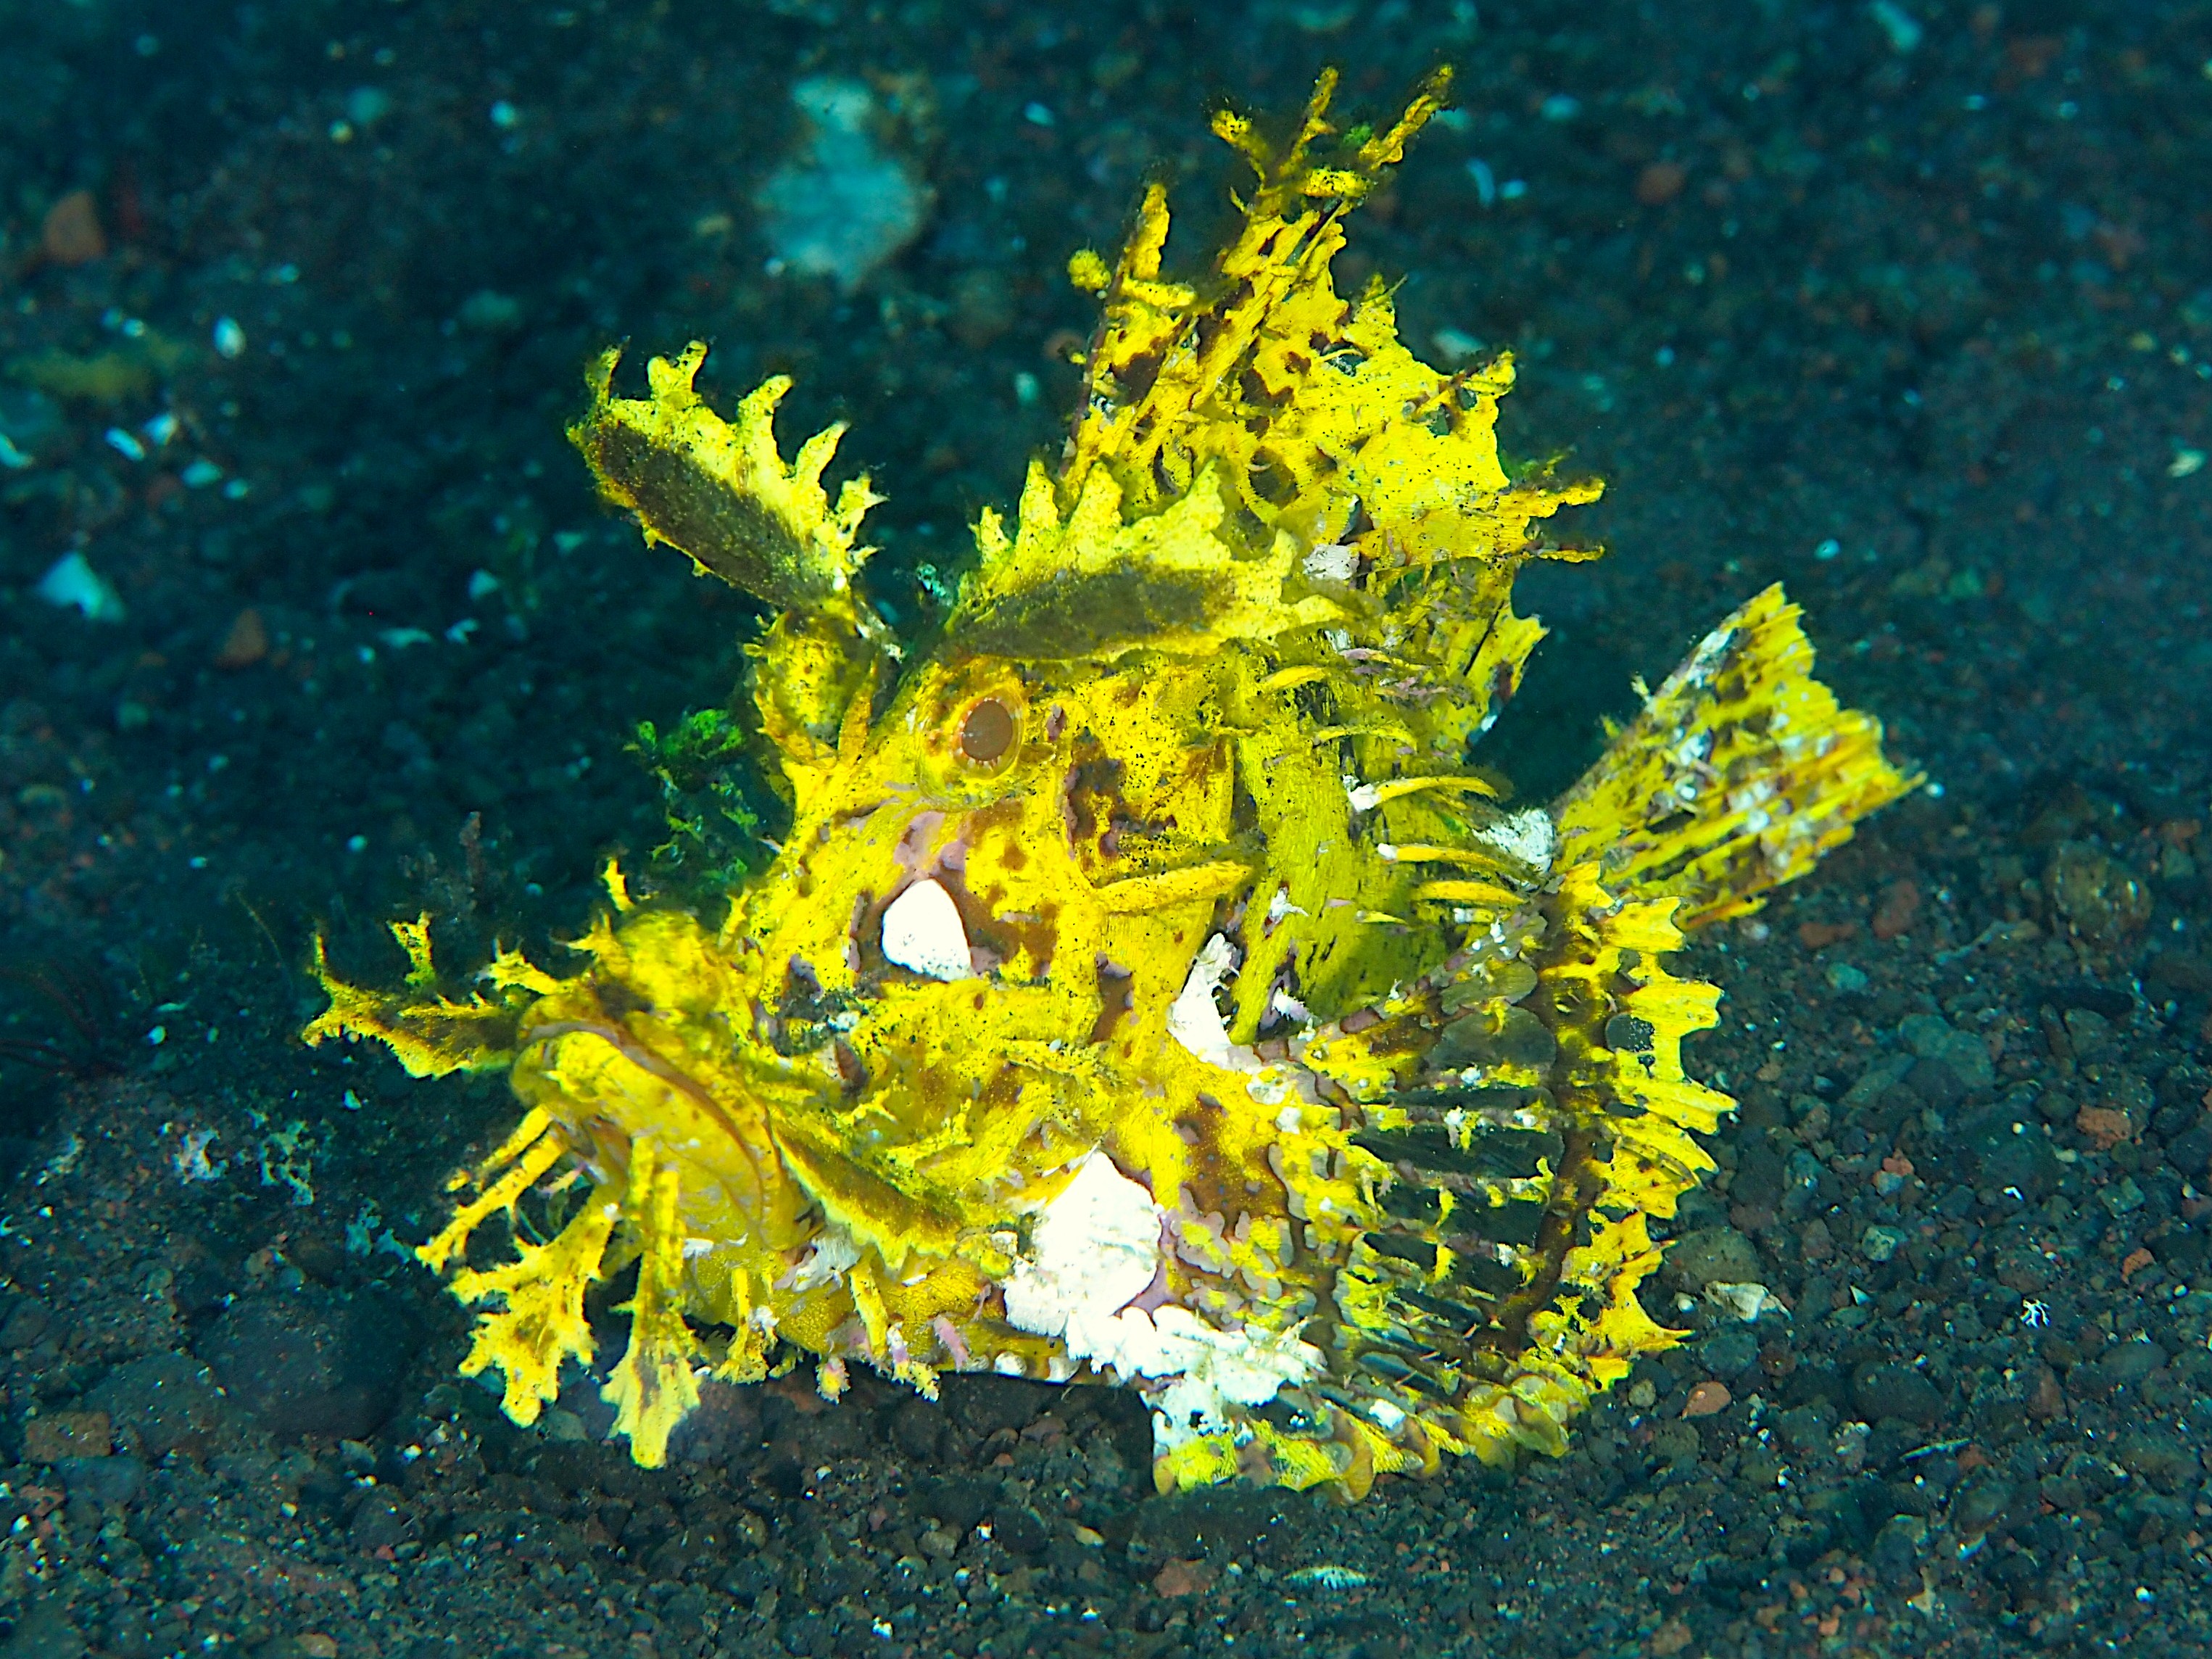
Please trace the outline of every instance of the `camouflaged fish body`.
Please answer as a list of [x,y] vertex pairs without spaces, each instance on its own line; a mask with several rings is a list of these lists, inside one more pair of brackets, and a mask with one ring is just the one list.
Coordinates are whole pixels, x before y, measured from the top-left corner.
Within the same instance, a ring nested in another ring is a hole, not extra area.
[[[783,382],[769,381],[726,423],[692,390],[703,349],[651,365],[648,398],[616,397],[609,353],[574,435],[608,494],[659,540],[771,605],[749,688],[791,810],[779,857],[716,918],[615,894],[566,977],[502,953],[467,999],[440,994],[422,925],[400,929],[416,969],[392,996],[339,983],[310,1036],[375,1036],[418,1073],[507,1066],[528,1112],[422,1256],[482,1311],[465,1371],[498,1366],[517,1422],[553,1399],[564,1359],[593,1358],[585,1292],[635,1265],[629,1342],[605,1390],[639,1462],[658,1464],[703,1374],[750,1381],[811,1355],[830,1395],[858,1360],[929,1391],[948,1370],[1121,1382],[1152,1403],[1163,1486],[1245,1477],[1363,1494],[1377,1473],[1431,1469],[1442,1454],[1561,1450],[1568,1422],[1639,1354],[1672,1344],[1635,1295],[1660,1256],[1648,1230],[1711,1164],[1696,1140],[1732,1103],[1683,1073],[1681,1039],[1714,1022],[1715,989],[1665,971],[1683,924],[1747,910],[1909,782],[1881,759],[1875,723],[1835,705],[1778,589],[1759,595],[1707,639],[1576,788],[1550,808],[1512,804],[1468,752],[1510,699],[1541,629],[1510,609],[1513,575],[1540,547],[1540,523],[1597,487],[1504,473],[1492,431],[1511,362],[1443,375],[1410,356],[1379,284],[1347,302],[1329,281],[1343,221],[1444,96],[1439,75],[1388,131],[1334,132],[1327,78],[1286,143],[1217,121],[1258,173],[1239,234],[1195,286],[1161,275],[1167,206],[1155,188],[1116,266],[1082,253],[1070,273],[1104,297],[1082,406],[1058,471],[1034,464],[1012,521],[982,514],[975,562],[930,653],[905,663],[856,593],[867,481],[822,490],[836,429],[782,460],[769,424]],[[462,1266],[473,1230],[550,1185],[564,1224],[499,1266]]]

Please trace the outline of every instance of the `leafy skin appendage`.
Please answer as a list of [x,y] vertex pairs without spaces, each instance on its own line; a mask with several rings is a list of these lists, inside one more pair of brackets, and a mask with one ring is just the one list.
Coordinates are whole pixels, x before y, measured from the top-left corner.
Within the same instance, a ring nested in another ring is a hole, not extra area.
[[[1663,967],[1686,927],[1749,910],[1913,782],[1881,758],[1879,728],[1810,678],[1810,648],[1778,589],[1759,595],[1712,634],[1560,802],[1518,805],[1472,751],[1510,700],[1541,627],[1511,610],[1513,579],[1528,559],[1595,557],[1543,541],[1546,523],[1596,484],[1504,471],[1493,430],[1511,359],[1446,375],[1405,349],[1382,286],[1342,299],[1329,275],[1345,221],[1447,94],[1439,74],[1390,127],[1345,138],[1330,125],[1331,76],[1280,144],[1234,115],[1216,123],[1255,173],[1239,231],[1195,281],[1164,276],[1165,193],[1150,191],[1119,261],[1079,252],[1070,274],[1103,299],[1081,408],[1059,468],[1033,465],[1012,517],[981,514],[975,557],[928,656],[906,662],[859,596],[866,481],[823,489],[836,428],[782,459],[769,423],[785,383],[769,381],[724,422],[693,389],[704,348],[648,365],[648,398],[613,395],[614,353],[596,362],[575,439],[611,501],[773,614],[751,652],[750,695],[790,814],[764,869],[734,872],[725,912],[633,901],[620,872],[565,977],[502,951],[469,996],[441,988],[423,921],[397,929],[412,971],[388,996],[322,975],[332,1006],[307,1032],[384,1041],[417,1073],[505,1068],[528,1112],[517,1133],[466,1177],[453,1222],[420,1252],[481,1314],[464,1370],[501,1370],[508,1414],[527,1424],[555,1395],[563,1363],[594,1358],[586,1295],[635,1263],[629,1345],[604,1390],[639,1462],[659,1464],[706,1373],[752,1381],[812,1356],[830,1398],[857,1360],[931,1394],[951,1370],[1122,1383],[1151,1404],[1163,1488],[1243,1477],[1360,1497],[1380,1474],[1562,1449],[1573,1418],[1642,1355],[1675,1342],[1638,1297],[1662,1254],[1650,1231],[1713,1165],[1699,1142],[1733,1104],[1685,1073],[1683,1040],[1715,1023],[1717,992]],[[500,1264],[469,1265],[471,1235],[550,1190],[562,1208]]]

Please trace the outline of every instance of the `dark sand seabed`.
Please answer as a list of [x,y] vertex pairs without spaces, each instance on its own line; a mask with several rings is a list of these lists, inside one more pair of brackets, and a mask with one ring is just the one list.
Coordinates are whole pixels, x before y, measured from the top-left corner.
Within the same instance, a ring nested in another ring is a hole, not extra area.
[[[705,3],[144,5],[0,4],[0,1655],[1291,1654],[1341,1656],[2202,1653],[2212,1641],[2212,954],[2204,556],[2212,477],[2212,4],[1681,0],[1640,5]],[[579,929],[610,848],[642,871],[665,836],[661,786],[624,750],[634,728],[726,697],[753,613],[598,510],[561,433],[595,349],[714,339],[714,396],[794,373],[787,433],[842,414],[880,488],[878,589],[910,623],[980,503],[1008,499],[1076,384],[1056,354],[1091,319],[1060,272],[1073,247],[1113,245],[1147,167],[1173,171],[1194,231],[1230,179],[1206,98],[1289,111],[1324,60],[1377,110],[1440,56],[1462,65],[1462,105],[1354,224],[1352,263],[1392,275],[1417,349],[1519,354],[1507,446],[1611,481],[1567,533],[1613,547],[1603,564],[1534,571],[1521,599],[1556,629],[1491,756],[1540,798],[1594,753],[1598,725],[1739,599],[1778,578],[1805,605],[1827,678],[1939,786],[1894,809],[1759,921],[1701,939],[1685,960],[1729,995],[1694,1063],[1743,1099],[1654,1304],[1698,1334],[1604,1401],[1561,1462],[1387,1485],[1358,1508],[1252,1489],[1153,1498],[1142,1414],[1114,1392],[960,1379],[938,1407],[868,1379],[831,1409],[799,1382],[711,1394],[667,1472],[631,1468],[586,1381],[530,1432],[453,1372],[465,1316],[400,1248],[428,1231],[443,1174],[507,1127],[502,1085],[412,1085],[381,1055],[300,1048],[312,928],[357,973],[397,973],[381,921],[428,907],[454,960]],[[854,287],[770,272],[756,192],[800,139],[789,88],[811,74],[860,78],[934,204],[915,241]],[[72,550],[111,586],[120,617],[49,606],[40,583]],[[1789,1306],[1752,1324],[1694,1297],[1709,1281],[1765,1283]]]

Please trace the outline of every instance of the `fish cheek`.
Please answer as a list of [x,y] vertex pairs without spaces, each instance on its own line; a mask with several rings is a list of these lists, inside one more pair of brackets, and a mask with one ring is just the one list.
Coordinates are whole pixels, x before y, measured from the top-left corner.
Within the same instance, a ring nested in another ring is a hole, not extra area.
[[1022,963],[1022,978],[1039,981],[1048,975],[1058,941],[1059,902],[1040,896],[1053,890],[1048,878],[1050,860],[1036,876],[1026,881],[1021,878],[1036,862],[1028,848],[1030,796],[1026,790],[975,811],[961,821],[961,838],[966,848],[961,890],[973,902],[962,903],[963,918],[969,920],[971,939],[1007,963]]

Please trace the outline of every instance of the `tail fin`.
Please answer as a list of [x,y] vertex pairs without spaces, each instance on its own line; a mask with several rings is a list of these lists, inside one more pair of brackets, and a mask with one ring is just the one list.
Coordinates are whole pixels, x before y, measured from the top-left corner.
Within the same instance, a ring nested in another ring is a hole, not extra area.
[[1804,874],[1826,851],[1851,836],[1856,822],[1921,782],[1891,765],[1881,753],[1880,722],[1843,707],[1811,674],[1814,652],[1778,583],[1756,596],[1707,636],[1552,811],[1560,836],[1559,865],[1596,860],[1607,888],[1620,897],[1680,896],[1679,922],[1691,927],[1758,909],[1767,890]]
[[1705,641],[1554,811],[1560,838],[1549,884],[1519,910],[1476,930],[1451,958],[1354,1021],[1324,1027],[1298,1056],[1346,1103],[1352,1145],[1377,1161],[1370,1220],[1337,1279],[1328,1376],[1313,1392],[1345,1407],[1382,1468],[1443,1449],[1508,1462],[1523,1449],[1563,1451],[1567,1423],[1643,1355],[1680,1340],[1646,1312],[1638,1291],[1662,1256],[1648,1230],[1714,1166],[1698,1141],[1735,1103],[1685,1073],[1683,1039],[1716,1023],[1717,988],[1667,973],[1662,959],[1684,942],[1680,927],[1756,909],[1765,890],[1802,874],[1862,817],[1917,784],[1883,759],[1877,722],[1844,708],[1810,676],[1812,651],[1778,586],[1757,596]]

